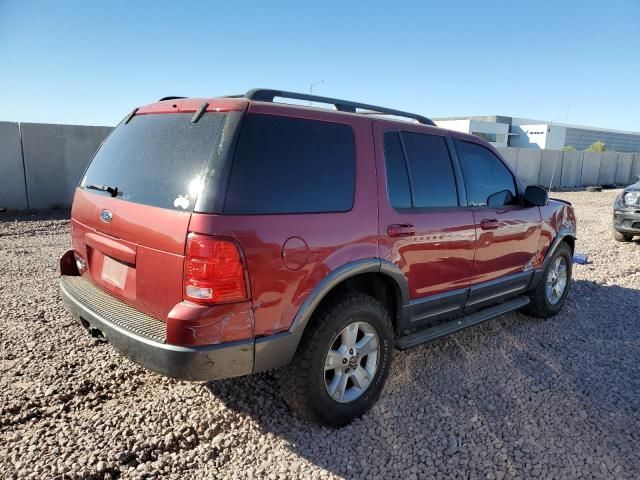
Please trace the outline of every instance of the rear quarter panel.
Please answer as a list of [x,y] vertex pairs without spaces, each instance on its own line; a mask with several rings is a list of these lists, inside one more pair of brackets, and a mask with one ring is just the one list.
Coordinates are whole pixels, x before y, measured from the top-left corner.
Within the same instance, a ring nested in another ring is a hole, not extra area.
[[[247,266],[254,313],[255,333],[257,337],[288,330],[303,303],[315,286],[332,271],[354,260],[377,257],[377,236],[378,226],[376,177],[372,136],[371,119],[345,115],[344,123],[353,126],[356,150],[356,180],[354,204],[351,211],[339,213],[250,215],[217,215],[196,213],[192,215],[189,230],[198,233],[234,238],[241,246]],[[325,112],[321,110],[293,108],[284,105],[261,103],[250,104],[249,111],[265,114],[274,114],[336,122],[342,120],[333,112]],[[298,251],[293,254],[307,259],[299,269],[288,269],[283,262],[283,244],[293,236],[302,239],[307,247],[297,240]]]

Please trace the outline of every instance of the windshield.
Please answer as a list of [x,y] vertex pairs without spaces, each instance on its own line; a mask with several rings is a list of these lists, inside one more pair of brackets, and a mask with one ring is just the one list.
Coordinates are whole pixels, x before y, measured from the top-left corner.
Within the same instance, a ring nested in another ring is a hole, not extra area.
[[203,184],[203,171],[214,149],[219,142],[226,115],[222,113],[206,113],[195,123],[191,123],[192,113],[173,113],[169,114],[151,114],[134,116],[129,123],[121,123],[111,134],[96,154],[79,186],[102,195],[108,195],[136,203],[183,211],[192,211]]

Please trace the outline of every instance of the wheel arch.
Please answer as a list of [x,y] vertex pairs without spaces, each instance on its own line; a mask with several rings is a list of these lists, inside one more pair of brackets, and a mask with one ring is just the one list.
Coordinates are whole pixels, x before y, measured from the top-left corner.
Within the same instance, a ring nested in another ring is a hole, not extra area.
[[575,243],[577,239],[573,230],[565,229],[559,232],[556,236],[545,254],[544,259],[540,268],[536,269],[532,278],[529,288],[529,290],[535,289],[540,282],[543,281],[544,274],[553,256],[557,249],[562,243],[566,243],[569,247],[571,251],[571,255],[573,256],[575,249]]
[[561,242],[564,242],[568,244],[571,250],[572,256],[575,252],[575,245],[576,239],[575,235],[571,234],[566,234],[568,235],[563,236]]
[[307,297],[295,317],[289,330],[285,332],[271,336],[256,339],[255,346],[254,372],[261,371],[279,367],[288,364],[294,356],[304,332],[311,321],[314,313],[323,302],[342,292],[349,289],[368,294],[381,301],[388,309],[395,327],[403,311],[403,307],[409,303],[409,293],[406,279],[398,267],[389,261],[376,258],[370,258],[350,262],[334,270],[319,282]]
[[572,256],[575,252],[575,243],[577,239],[574,231],[566,229],[567,230],[560,230],[556,236],[554,240],[547,251],[543,264],[543,271],[547,265],[549,261],[553,256],[555,252],[561,243],[567,243],[571,250]]

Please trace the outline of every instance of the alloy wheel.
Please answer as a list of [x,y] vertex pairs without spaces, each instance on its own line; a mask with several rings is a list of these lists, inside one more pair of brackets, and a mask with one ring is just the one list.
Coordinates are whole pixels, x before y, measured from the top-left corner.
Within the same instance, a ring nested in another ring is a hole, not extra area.
[[553,306],[559,302],[563,295],[567,285],[567,262],[564,256],[560,256],[555,259],[548,272],[546,282],[546,286],[545,290],[547,299]]
[[324,367],[325,387],[330,397],[338,403],[349,403],[359,398],[367,389],[371,383],[377,371],[380,352],[380,341],[376,331],[368,322],[356,321],[348,325],[337,335],[327,353]]

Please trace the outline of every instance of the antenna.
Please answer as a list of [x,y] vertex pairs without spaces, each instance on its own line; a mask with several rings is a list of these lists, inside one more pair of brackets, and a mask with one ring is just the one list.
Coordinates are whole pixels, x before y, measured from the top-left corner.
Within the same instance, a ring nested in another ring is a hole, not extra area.
[[548,193],[551,193],[551,191],[555,174],[556,169],[558,160],[559,158],[560,150],[557,150],[556,158],[554,163],[554,167],[552,173],[551,179],[548,191]]

